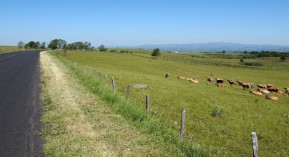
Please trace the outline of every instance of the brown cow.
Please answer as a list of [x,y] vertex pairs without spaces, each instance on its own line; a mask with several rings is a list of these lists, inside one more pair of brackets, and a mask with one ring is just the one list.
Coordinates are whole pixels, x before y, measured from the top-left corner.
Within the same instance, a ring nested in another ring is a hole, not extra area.
[[274,101],[279,100],[279,98],[274,96],[266,95],[266,98]]
[[242,85],[243,89],[253,89],[254,87],[253,83],[243,83]]
[[271,86],[268,87],[267,85],[267,89],[268,91],[278,93],[279,89],[275,87]]
[[273,87],[273,84],[266,84],[267,89],[268,88]]
[[244,82],[242,81],[237,81],[237,83],[241,86],[242,86]]
[[250,89],[250,93],[251,93],[258,96],[263,96],[263,93],[251,90]]
[[266,89],[267,87],[267,85],[257,84],[256,86],[260,88]]
[[192,80],[194,80],[194,78],[186,78],[187,81]]
[[181,76],[176,77],[181,80],[186,80],[186,78]]
[[190,79],[189,82],[194,83],[199,83],[199,81],[198,80]]

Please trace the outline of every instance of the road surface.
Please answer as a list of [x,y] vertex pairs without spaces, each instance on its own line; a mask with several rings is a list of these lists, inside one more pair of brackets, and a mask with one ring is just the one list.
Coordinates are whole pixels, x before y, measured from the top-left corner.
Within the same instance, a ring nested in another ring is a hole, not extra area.
[[8,53],[0,54],[0,157],[22,157],[43,156],[42,151],[42,141],[39,133],[41,127],[40,122],[41,110],[39,96],[40,87],[39,56],[39,52],[14,52]]

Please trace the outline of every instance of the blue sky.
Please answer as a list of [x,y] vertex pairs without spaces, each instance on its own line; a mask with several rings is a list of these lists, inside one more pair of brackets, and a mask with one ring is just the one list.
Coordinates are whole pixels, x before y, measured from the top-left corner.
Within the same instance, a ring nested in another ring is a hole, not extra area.
[[64,39],[69,42],[80,41],[88,41],[97,46],[103,44],[109,46],[129,46],[147,44],[165,44],[174,43],[178,44],[187,43],[222,42],[229,42],[251,44],[266,44],[289,45],[289,0],[60,0],[2,0],[0,3],[0,45],[15,45],[21,40],[25,42],[33,41],[48,42],[53,39],[58,38]]

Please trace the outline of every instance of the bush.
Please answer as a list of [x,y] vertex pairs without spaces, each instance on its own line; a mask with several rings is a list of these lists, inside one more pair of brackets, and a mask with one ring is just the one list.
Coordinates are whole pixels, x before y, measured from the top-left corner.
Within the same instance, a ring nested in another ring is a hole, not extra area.
[[153,50],[152,55],[153,56],[158,57],[156,56],[160,56],[160,50],[161,49],[157,48]]
[[108,50],[103,46],[105,45],[102,45],[98,47],[99,51],[103,51],[104,52]]
[[283,53],[280,57],[280,61],[285,61],[286,59],[286,55],[284,54]]

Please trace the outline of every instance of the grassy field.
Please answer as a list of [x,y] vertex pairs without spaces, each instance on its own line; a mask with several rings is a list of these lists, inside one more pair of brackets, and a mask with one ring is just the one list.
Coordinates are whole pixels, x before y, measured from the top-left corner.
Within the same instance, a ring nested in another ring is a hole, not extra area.
[[[189,54],[162,54],[162,56],[156,59],[151,58],[149,51],[137,50],[139,51],[129,50],[134,53],[125,53],[121,54],[106,52],[95,52],[69,51],[66,58],[70,61],[77,62],[80,67],[90,67],[103,74],[107,73],[109,77],[113,76],[116,81],[117,94],[124,98],[127,84],[147,84],[149,89],[131,89],[129,101],[133,102],[135,108],[145,110],[145,94],[150,95],[151,107],[155,117],[163,120],[162,122],[169,126],[178,135],[180,124],[180,112],[183,107],[187,108],[186,117],[186,124],[185,143],[193,142],[197,149],[201,150],[209,156],[250,156],[252,151],[251,140],[250,134],[253,130],[257,133],[259,145],[259,156],[288,156],[289,126],[289,96],[277,95],[280,101],[270,101],[264,98],[250,94],[248,90],[244,90],[239,86],[230,87],[227,83],[224,88],[218,88],[214,85],[207,85],[206,79],[213,73],[219,78],[239,80],[256,84],[264,84],[269,83],[274,85],[281,89],[285,87],[289,87],[289,61],[279,62],[279,58],[272,58],[246,59],[245,62],[261,62],[264,66],[254,67],[241,65],[239,59],[239,54],[203,54],[199,53]],[[178,76],[193,77],[201,82],[198,84],[192,84],[187,81],[175,79]],[[223,109],[223,113],[218,116],[212,116],[212,112]],[[167,79],[163,76],[169,71],[170,77]],[[91,77],[97,78],[99,74],[95,74]]]
[[135,127],[131,125],[119,114],[117,114],[110,109],[105,102],[101,101],[98,97],[86,89],[71,71],[55,57],[41,51],[40,60],[41,62],[42,76],[41,80],[42,84],[42,92],[43,108],[44,112],[41,120],[44,126],[41,133],[45,141],[44,150],[45,156],[89,156],[87,157],[99,156],[177,156],[179,151],[157,142],[151,137],[138,131]]
[[20,49],[16,46],[0,46],[0,53],[11,52],[17,51],[22,50]]

